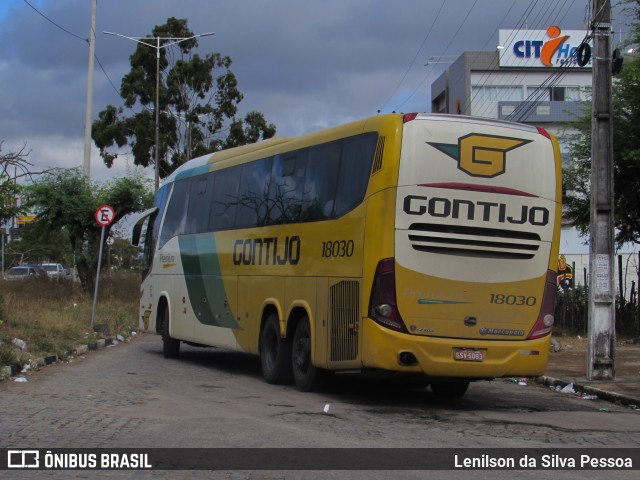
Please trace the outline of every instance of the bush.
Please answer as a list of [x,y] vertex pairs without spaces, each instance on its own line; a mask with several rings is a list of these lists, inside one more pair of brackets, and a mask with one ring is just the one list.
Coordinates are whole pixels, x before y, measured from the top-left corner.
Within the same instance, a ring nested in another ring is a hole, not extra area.
[[[94,344],[97,336],[90,328],[93,300],[92,296],[84,293],[79,284],[44,277],[19,281],[0,280],[0,317],[3,321],[0,325],[0,366],[14,363],[22,359],[17,358],[11,342],[14,337],[26,341],[28,355],[33,358],[40,356],[54,354],[63,356],[71,349],[81,344]],[[128,335],[138,325],[139,297],[139,273],[129,272],[123,274],[113,274],[101,276],[95,319],[95,324],[106,324],[111,335],[121,334]]]
[[15,352],[14,347],[10,344],[8,344],[1,340],[0,347],[0,367],[5,366],[12,366],[18,364],[18,358]]

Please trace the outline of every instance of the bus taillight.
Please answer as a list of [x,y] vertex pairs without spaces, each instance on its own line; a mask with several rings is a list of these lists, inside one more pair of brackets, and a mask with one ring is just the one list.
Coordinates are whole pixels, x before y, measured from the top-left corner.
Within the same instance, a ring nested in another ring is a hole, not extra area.
[[394,258],[387,258],[380,261],[377,266],[372,288],[369,305],[369,316],[378,323],[383,326],[401,332],[408,332],[397,309],[395,281],[395,262]]
[[547,138],[551,139],[549,132],[545,129],[541,127],[536,127],[539,133]]
[[557,288],[557,273],[551,270],[548,270],[545,284],[545,288],[542,301],[542,306],[537,320],[527,339],[536,339],[544,336],[550,333],[554,323],[554,318],[555,300]]
[[405,114],[403,117],[403,123],[406,123],[415,119],[418,115],[418,113],[408,113],[410,114]]

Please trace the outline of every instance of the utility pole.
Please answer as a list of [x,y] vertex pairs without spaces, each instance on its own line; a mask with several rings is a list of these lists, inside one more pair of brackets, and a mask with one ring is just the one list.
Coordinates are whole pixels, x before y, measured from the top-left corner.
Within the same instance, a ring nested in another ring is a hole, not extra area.
[[593,0],[592,5],[593,54],[592,83],[592,129],[590,239],[589,311],[588,316],[589,340],[587,354],[587,380],[615,380],[615,277],[613,273],[614,267],[614,204],[611,87],[611,9],[610,0]]
[[92,104],[93,94],[94,72],[95,44],[95,30],[97,6],[97,0],[93,0],[91,23],[89,41],[89,55],[88,80],[86,102],[85,128],[84,151],[83,172],[87,179],[90,179],[90,165],[91,143],[91,136]]

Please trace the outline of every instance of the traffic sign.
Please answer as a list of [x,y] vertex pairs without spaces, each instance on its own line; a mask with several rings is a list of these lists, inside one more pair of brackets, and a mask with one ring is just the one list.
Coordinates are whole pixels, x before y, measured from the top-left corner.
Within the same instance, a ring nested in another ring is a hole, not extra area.
[[94,215],[95,220],[101,227],[101,235],[99,247],[98,266],[96,274],[91,321],[91,327],[93,330],[96,308],[96,304],[98,293],[99,280],[100,274],[105,233],[106,227],[113,223],[115,215],[114,209],[109,205],[101,205],[96,211]]
[[94,216],[97,223],[101,226],[105,227],[110,225],[114,221],[115,213],[113,207],[106,205],[101,205],[96,211]]

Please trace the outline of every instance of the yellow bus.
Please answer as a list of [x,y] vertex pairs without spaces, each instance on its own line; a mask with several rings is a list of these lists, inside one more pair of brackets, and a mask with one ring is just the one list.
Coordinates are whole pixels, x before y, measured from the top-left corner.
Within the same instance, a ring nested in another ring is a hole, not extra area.
[[133,230],[133,244],[144,243],[145,268],[141,288],[141,328],[162,335],[164,357],[179,357],[181,343],[225,348],[259,355],[266,382],[277,384],[293,381],[302,392],[318,388],[329,371],[382,371],[421,376],[437,396],[461,397],[471,381],[508,376],[536,376],[545,373],[554,311],[561,211],[561,159],[556,139],[541,128],[486,119],[435,114],[380,115],[295,138],[277,138],[216,153],[189,161],[174,172],[157,192],[154,207],[141,215]]

